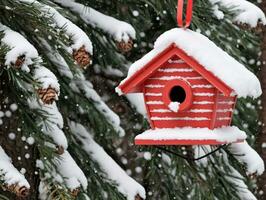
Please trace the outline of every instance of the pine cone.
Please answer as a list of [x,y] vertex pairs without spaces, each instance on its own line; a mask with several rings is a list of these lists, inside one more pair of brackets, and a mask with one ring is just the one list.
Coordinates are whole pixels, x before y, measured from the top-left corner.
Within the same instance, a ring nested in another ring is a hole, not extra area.
[[254,174],[249,174],[248,177],[252,180],[256,179],[257,177],[257,173],[252,173]]
[[83,45],[80,49],[76,50],[73,51],[73,57],[78,64],[79,65],[84,69],[86,69],[91,63],[91,55],[86,51],[84,46]]
[[143,200],[138,194],[135,198],[135,200]]
[[19,56],[13,66],[14,66],[15,69],[20,69],[25,61],[25,55],[21,55],[23,56]]
[[75,198],[77,197],[80,191],[80,188],[77,188],[75,189],[71,191],[70,190],[70,195]]
[[50,87],[46,89],[39,89],[38,92],[39,97],[43,102],[45,104],[51,104],[55,101],[57,97],[57,93],[55,89],[51,87]]
[[29,194],[29,189],[24,186],[20,186],[17,184],[12,184],[14,185],[7,186],[6,189],[11,192],[16,194],[18,197],[23,198],[27,197]]
[[132,39],[131,38],[126,42],[123,40],[119,42],[117,41],[116,43],[117,47],[120,52],[125,53],[129,52],[133,47],[133,43],[134,44]]
[[248,31],[252,31],[256,33],[256,34],[260,34],[264,31],[263,30],[264,25],[262,23],[258,23],[256,27],[253,28],[249,25],[245,23],[240,23],[242,24],[236,24],[238,27],[244,30]]
[[64,154],[64,147],[62,146],[57,146],[56,148],[56,152],[59,156],[60,155]]

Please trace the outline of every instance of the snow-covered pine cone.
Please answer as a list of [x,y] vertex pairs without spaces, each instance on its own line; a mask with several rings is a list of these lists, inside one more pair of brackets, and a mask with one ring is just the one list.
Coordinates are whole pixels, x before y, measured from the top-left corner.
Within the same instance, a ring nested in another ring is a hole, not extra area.
[[91,56],[86,50],[84,46],[83,45],[80,49],[76,50],[73,51],[73,57],[75,61],[76,61],[78,65],[82,67],[84,69],[86,69],[91,63]]
[[129,52],[133,47],[133,43],[134,44],[132,39],[131,38],[126,42],[123,40],[119,42],[117,41],[116,43],[117,47],[120,52],[125,53]]
[[17,184],[12,184],[14,185],[7,186],[6,189],[11,192],[16,194],[18,197],[23,198],[27,197],[29,194],[29,189],[24,186],[20,186]]
[[56,148],[56,152],[58,155],[62,155],[64,152],[65,151],[63,146],[57,146]]
[[24,63],[25,61],[25,55],[21,55],[23,56],[19,56],[13,66],[14,66],[15,69],[20,69]]
[[75,198],[76,197],[77,197],[80,191],[80,188],[75,188],[77,189],[72,190],[70,193],[71,196]]
[[261,34],[263,31],[264,26],[260,21],[255,28],[254,26],[254,28],[247,24],[246,23],[236,24],[237,26],[244,30],[252,31],[256,33],[257,34]]
[[54,88],[50,87],[46,88],[48,89],[38,89],[38,93],[39,97],[45,105],[46,104],[52,104],[57,98],[57,92]]
[[138,194],[135,198],[135,200],[143,200]]

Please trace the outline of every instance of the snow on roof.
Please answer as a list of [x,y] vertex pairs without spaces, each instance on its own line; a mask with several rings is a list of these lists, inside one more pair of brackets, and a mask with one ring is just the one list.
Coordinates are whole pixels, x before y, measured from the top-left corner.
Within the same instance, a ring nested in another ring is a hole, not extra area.
[[[245,97],[249,96],[254,98],[258,97],[262,94],[260,83],[257,77],[244,66],[224,51],[218,47],[211,41],[206,37],[199,33],[186,29],[178,28],[174,28],[162,34],[157,40],[154,45],[154,49],[144,56],[144,57],[132,64],[129,70],[127,78],[122,81],[121,84],[125,83],[128,79],[147,64],[160,53],[173,43],[175,43],[177,47],[183,50],[187,54],[192,57],[207,70],[214,74],[216,76],[232,89],[240,97]],[[117,91],[119,92],[119,87]]]

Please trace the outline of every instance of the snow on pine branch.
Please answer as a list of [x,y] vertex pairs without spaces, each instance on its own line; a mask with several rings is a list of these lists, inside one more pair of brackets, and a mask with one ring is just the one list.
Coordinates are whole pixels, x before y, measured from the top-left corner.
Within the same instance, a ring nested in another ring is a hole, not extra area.
[[41,38],[40,37],[41,42],[46,49],[46,51],[44,52],[49,59],[54,65],[57,69],[60,75],[63,76],[64,76],[70,79],[73,79],[73,75],[67,63],[63,57],[57,51],[52,49],[48,42]]
[[35,4],[39,6],[44,15],[48,15],[48,17],[52,18],[58,28],[63,28],[68,36],[70,37],[73,43],[68,51],[72,54],[74,50],[77,50],[84,46],[86,51],[92,55],[93,53],[93,49],[91,40],[89,38],[84,31],[77,26],[69,20],[67,19],[63,16],[55,9],[47,5],[37,2],[39,1],[33,0],[18,0],[21,2],[33,4]]
[[86,80],[83,74],[79,74],[79,77],[76,77],[76,79],[73,79],[70,85],[71,89],[75,92],[77,93],[84,94],[85,96],[88,100],[92,100],[94,103],[95,108],[101,113],[104,115],[108,122],[112,125],[116,132],[118,132],[121,137],[122,137],[125,135],[124,131],[120,125],[120,120],[119,116],[112,111],[102,100],[101,98],[93,88],[93,86],[90,82]]
[[231,169],[231,174],[230,176],[226,176],[226,179],[236,186],[239,189],[236,192],[240,198],[242,200],[257,200],[257,199],[248,188],[249,187],[245,184],[244,179],[239,172],[232,167],[230,167]]
[[[42,129],[43,133],[51,137],[58,146],[62,146],[65,150],[68,146],[66,137],[64,133],[61,129],[62,129],[64,124],[62,116],[57,107],[55,102],[50,105],[46,104],[45,105],[42,101],[35,98],[30,98],[32,99],[28,99],[28,104],[31,109],[42,110],[45,115],[45,120],[40,122],[40,125],[42,125]],[[48,69],[42,66],[37,66],[33,72],[33,76],[36,81],[38,81],[42,89],[46,89],[50,87],[51,87],[57,91],[58,95],[60,91],[60,87],[57,79],[55,75]]]
[[89,132],[80,124],[70,121],[69,126],[71,131],[77,138],[81,143],[84,150],[94,161],[98,163],[100,167],[107,176],[108,179],[114,182],[119,192],[126,196],[128,200],[135,200],[135,198],[138,194],[145,199],[145,189],[138,183],[133,179],[127,175],[125,171],[104,151],[104,149],[97,144],[93,139]]
[[[57,107],[55,101],[50,105],[44,104],[36,99],[28,100],[30,107],[34,109],[38,109],[43,111],[46,115],[46,120],[41,122],[42,128],[43,133],[50,136],[56,144],[57,146],[61,146],[65,149],[67,149],[68,145],[66,137],[62,129],[64,125],[62,116]],[[87,180],[84,174],[75,162],[69,153],[65,150],[63,154],[59,157],[61,158],[55,160],[56,165],[58,170],[62,176],[64,181],[69,189],[72,190],[79,188],[81,185],[85,190],[87,187]],[[59,94],[59,84],[56,77],[51,71],[44,67],[38,66],[34,71],[34,79],[41,83],[42,88],[47,88],[51,87],[55,89]]]
[[47,88],[51,87],[57,91],[59,94],[60,88],[60,86],[56,77],[50,70],[45,67],[41,66],[37,66],[34,70],[33,75],[34,79],[39,83],[41,84],[41,88],[43,89],[47,89]]
[[[228,159],[227,153],[225,151],[221,151],[221,155],[219,151],[214,155],[221,157],[226,165],[225,169],[221,168],[221,170],[225,170],[226,168],[226,171],[224,171],[224,177],[233,185],[236,190],[236,194],[238,195],[241,200],[257,200],[250,190],[248,188],[244,181],[244,177],[232,166],[231,165]],[[200,157],[209,153],[214,150],[209,145],[205,145],[203,146],[193,146],[196,158]],[[208,161],[213,162],[215,162],[215,159],[211,156],[197,161],[197,164],[200,164],[207,168],[208,162]]]
[[20,186],[18,187],[23,187],[30,188],[30,186],[28,182],[24,176],[14,167],[11,160],[5,152],[1,146],[0,147],[0,179],[2,179],[7,186],[16,185]]
[[65,151],[58,159],[56,162],[57,168],[60,173],[62,176],[66,184],[67,188],[70,188],[68,189],[73,190],[81,187],[79,186],[82,186],[85,191],[86,189],[88,184],[85,176],[81,169],[80,169],[68,151]]
[[247,172],[251,175],[257,173],[255,174],[261,175],[264,171],[265,169],[264,162],[262,159],[255,150],[250,147],[246,141],[242,143],[235,143],[230,145],[228,149],[239,162],[245,164],[247,168]]
[[88,7],[85,6],[72,0],[53,0],[56,2],[65,7],[66,7],[79,14],[82,19],[87,23],[93,26],[101,29],[112,36],[113,36],[116,41],[123,41],[128,42],[129,38],[135,39],[136,35],[136,32],[134,28],[129,24],[125,22],[121,21],[109,16],[103,14],[99,12],[92,8]]
[[244,181],[244,178],[236,169],[229,165],[228,157],[227,156],[226,152],[223,151],[222,156],[223,154],[223,158],[226,164],[227,162],[229,170],[227,170],[224,172],[228,175],[225,175],[225,177],[228,181],[232,183],[237,190],[236,192],[241,200],[257,200],[257,199],[253,194],[248,188]]
[[12,30],[6,26],[0,23],[0,32],[4,32],[4,36],[1,40],[1,43],[8,46],[10,49],[7,53],[5,57],[5,65],[7,66],[11,66],[15,64],[18,57],[23,56],[25,60],[22,66],[21,65],[21,69],[27,72],[31,71],[30,70],[27,66],[33,64],[33,60],[37,58],[38,58],[38,53],[34,46],[27,41],[22,35]]
[[224,18],[223,17],[223,13],[217,8],[217,4],[220,5],[237,13],[235,17],[234,22],[238,23],[239,24],[247,24],[251,26],[252,28],[256,27],[259,23],[263,23],[261,24],[266,25],[266,19],[265,15],[261,9],[247,0],[208,0],[214,5],[215,5],[214,9],[214,13],[218,19]]
[[32,110],[33,109],[40,110],[44,112],[46,119],[43,121],[39,122],[42,127],[42,132],[47,135],[51,137],[57,146],[61,146],[65,149],[67,149],[68,145],[66,137],[64,133],[61,129],[63,128],[63,121],[62,116],[58,110],[58,109],[55,102],[53,104],[49,105],[45,105],[41,102],[36,99],[31,98],[33,99],[28,99],[28,104]]
[[[54,159],[54,161],[56,168],[53,168],[53,167],[49,169],[49,173],[45,173],[44,176],[41,181],[39,187],[39,198],[42,200],[52,199],[48,198],[49,192],[49,185],[47,179],[52,179],[52,181],[58,184],[65,185],[70,191],[74,191],[76,189],[80,189],[81,187],[85,190],[87,189],[88,183],[86,178],[84,174],[71,156],[68,151],[64,151],[64,153],[58,157]],[[42,170],[44,169],[44,165],[43,161],[39,160],[36,162],[36,166]]]

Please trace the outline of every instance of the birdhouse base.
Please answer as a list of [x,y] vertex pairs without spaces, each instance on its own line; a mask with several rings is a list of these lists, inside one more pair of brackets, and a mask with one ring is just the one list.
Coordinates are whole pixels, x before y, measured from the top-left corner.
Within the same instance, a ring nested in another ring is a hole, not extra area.
[[242,131],[236,127],[232,126],[233,127],[227,127],[219,128],[212,130],[205,128],[189,128],[191,127],[184,128],[164,129],[160,129],[148,130],[141,134],[135,137],[135,145],[217,145],[242,142],[247,138],[246,133]]

